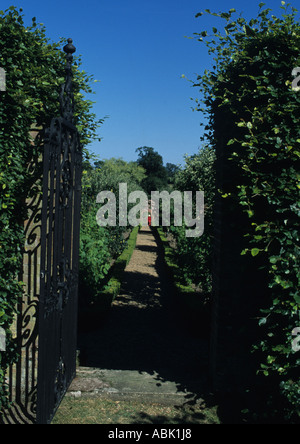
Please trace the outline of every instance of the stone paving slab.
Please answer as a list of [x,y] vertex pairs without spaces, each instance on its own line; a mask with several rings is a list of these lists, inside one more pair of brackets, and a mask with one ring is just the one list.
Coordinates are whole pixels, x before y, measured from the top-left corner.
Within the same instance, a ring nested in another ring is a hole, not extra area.
[[[74,397],[95,396],[117,400],[132,399],[146,401],[156,402],[169,405],[182,404],[196,397],[195,393],[192,393],[185,390],[181,390],[175,382],[171,381],[160,381],[159,374],[154,372],[153,374],[131,370],[111,370],[80,367],[77,371],[77,376],[72,383],[67,394]],[[197,403],[202,402],[198,398]]]

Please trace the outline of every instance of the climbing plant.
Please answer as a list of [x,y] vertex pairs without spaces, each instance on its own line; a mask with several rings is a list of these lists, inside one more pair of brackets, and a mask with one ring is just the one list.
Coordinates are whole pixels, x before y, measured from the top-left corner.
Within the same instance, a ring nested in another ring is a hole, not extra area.
[[[29,133],[35,128],[42,135],[53,117],[60,115],[59,102],[60,85],[64,82],[65,58],[61,50],[62,42],[52,44],[46,36],[45,26],[38,25],[34,17],[29,27],[25,27],[22,11],[11,6],[6,12],[0,11],[0,67],[6,71],[6,91],[1,91],[0,124],[0,326],[6,333],[6,352],[0,352],[0,410],[7,405],[7,395],[5,377],[7,367],[17,360],[15,341],[12,337],[11,325],[16,312],[16,304],[22,299],[23,285],[18,279],[22,268],[22,255],[24,244],[23,224],[27,217],[25,201],[34,180],[28,169],[28,163],[39,158],[42,152],[42,137],[32,139]],[[76,123],[80,132],[82,145],[86,145],[91,139],[97,137],[97,129],[101,122],[96,119],[92,111],[92,103],[84,98],[83,93],[91,93],[91,84],[92,78],[80,70],[81,61],[78,57],[75,62],[74,75],[76,110]]]
[[257,374],[272,382],[273,392],[281,395],[281,404],[271,406],[274,412],[282,411],[288,420],[299,416],[300,391],[299,372],[300,354],[292,345],[294,328],[299,327],[300,289],[299,255],[300,177],[299,173],[300,141],[299,118],[300,92],[293,85],[292,70],[300,65],[300,27],[296,9],[281,1],[282,17],[276,17],[260,2],[258,17],[248,21],[232,9],[223,13],[213,13],[208,9],[196,15],[210,14],[225,20],[224,28],[220,31],[214,26],[211,33],[206,30],[195,34],[195,38],[206,43],[210,54],[215,58],[212,70],[207,70],[193,83],[203,95],[195,107],[207,116],[205,138],[215,150],[223,155],[220,166],[224,174],[223,187],[218,192],[222,195],[225,211],[232,211],[233,218],[243,211],[249,218],[243,229],[244,238],[240,248],[241,259],[248,257],[264,271],[267,277],[260,290],[261,294],[252,296],[262,300],[257,321],[258,341],[252,344],[252,350],[259,356]]

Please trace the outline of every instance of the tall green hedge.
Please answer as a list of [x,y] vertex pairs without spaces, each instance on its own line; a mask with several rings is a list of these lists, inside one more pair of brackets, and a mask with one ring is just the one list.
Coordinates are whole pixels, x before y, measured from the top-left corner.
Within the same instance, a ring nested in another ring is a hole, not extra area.
[[[65,75],[65,54],[60,50],[63,42],[51,43],[46,36],[46,29],[42,26],[38,26],[34,17],[30,27],[24,27],[22,10],[18,11],[15,7],[10,7],[6,12],[0,11],[0,67],[5,70],[7,83],[5,92],[1,92],[0,121],[0,327],[5,330],[7,339],[6,352],[0,352],[0,410],[7,405],[7,397],[5,379],[6,368],[17,360],[16,347],[9,329],[15,316],[16,304],[22,298],[23,286],[18,277],[22,269],[22,255],[24,244],[23,222],[27,218],[25,200],[36,177],[31,176],[27,168],[30,161],[37,160],[42,152],[42,138],[36,139],[34,144],[29,135],[31,128],[38,128],[41,132],[48,127],[52,118],[60,115],[59,102],[59,91]],[[91,78],[78,69],[81,63],[78,58],[74,68],[75,98],[77,104],[76,121],[81,134],[81,142],[85,144],[96,135],[96,130],[99,124],[91,110],[92,103],[83,98],[83,92],[91,92],[90,84]]]
[[181,274],[186,278],[187,282],[192,283],[201,288],[203,293],[210,294],[212,290],[212,249],[213,227],[213,210],[215,195],[215,150],[211,147],[205,145],[199,149],[197,154],[185,158],[185,165],[177,171],[175,178],[175,188],[183,192],[188,189],[194,193],[198,191],[204,191],[205,209],[205,226],[204,233],[199,237],[191,238],[187,238],[185,233],[186,227],[179,227],[171,226],[170,230],[176,242],[176,261],[179,266]]
[[[260,283],[259,292],[252,295],[259,309],[257,317],[257,341],[251,345],[258,357],[257,374],[265,377],[268,384],[271,380],[274,394],[278,389],[284,400],[283,404],[271,407],[282,411],[287,418],[298,417],[300,401],[300,389],[299,374],[300,354],[292,346],[294,328],[299,326],[300,293],[299,253],[300,177],[299,173],[300,141],[299,116],[300,92],[292,88],[292,70],[300,65],[300,25],[297,19],[297,10],[281,1],[282,17],[273,16],[270,9],[264,9],[264,3],[260,3],[258,18],[247,21],[232,9],[227,13],[213,14],[226,20],[223,33],[214,27],[211,35],[206,31],[197,34],[196,38],[207,43],[210,53],[214,55],[214,68],[200,76],[195,84],[202,91],[204,106],[198,105],[208,116],[206,136],[217,152],[219,166],[222,170],[222,187],[219,191],[223,198],[223,207],[232,217],[232,224],[243,214],[243,226],[238,228],[244,237],[239,248],[240,262],[249,258],[252,263],[251,271],[263,272],[265,277]],[[257,278],[255,272],[251,277],[252,281]]]

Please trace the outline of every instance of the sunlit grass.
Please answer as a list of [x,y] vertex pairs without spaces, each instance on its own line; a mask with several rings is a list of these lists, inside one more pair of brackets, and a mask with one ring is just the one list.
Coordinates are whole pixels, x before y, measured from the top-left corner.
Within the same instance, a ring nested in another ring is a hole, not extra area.
[[63,401],[54,418],[52,424],[219,424],[220,422],[217,416],[215,407],[209,409],[198,407],[184,407],[168,406],[155,403],[143,403],[133,400],[129,400],[117,401],[99,398],[90,398],[84,397],[76,399],[67,396]]

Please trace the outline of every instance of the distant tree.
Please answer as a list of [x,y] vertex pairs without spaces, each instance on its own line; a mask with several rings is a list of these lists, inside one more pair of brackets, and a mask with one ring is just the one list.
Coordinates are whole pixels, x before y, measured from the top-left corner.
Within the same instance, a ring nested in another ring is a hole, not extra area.
[[167,173],[166,169],[163,164],[163,159],[161,155],[151,147],[144,146],[137,148],[138,156],[137,164],[145,169],[146,173],[146,178],[142,181],[142,185],[146,192],[150,195],[151,191],[162,190],[167,186]]
[[141,190],[143,179],[146,177],[145,170],[135,162],[127,162],[120,158],[113,158],[102,161],[98,161],[94,162],[95,168],[91,168],[89,164],[85,163],[89,168],[84,168],[83,175],[82,213],[90,211],[91,205],[95,205],[97,194],[101,191],[107,190],[112,191],[118,196],[119,188],[119,183],[127,183],[129,193],[136,190]]
[[107,173],[105,174],[115,176],[120,179],[115,181],[117,182],[115,183],[126,182],[127,184],[132,183],[140,185],[145,177],[146,177],[146,173],[144,168],[133,161],[127,162],[121,158],[111,158],[102,162],[102,171]]
[[172,163],[167,163],[165,168],[166,170],[167,177],[167,181],[169,185],[174,185],[176,174],[179,172],[180,168],[179,166]]
[[104,161],[98,160],[94,162],[94,167],[97,169],[101,169],[104,164]]

